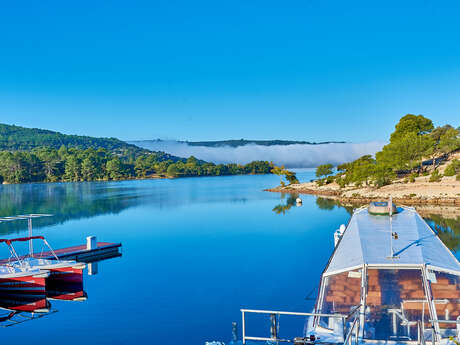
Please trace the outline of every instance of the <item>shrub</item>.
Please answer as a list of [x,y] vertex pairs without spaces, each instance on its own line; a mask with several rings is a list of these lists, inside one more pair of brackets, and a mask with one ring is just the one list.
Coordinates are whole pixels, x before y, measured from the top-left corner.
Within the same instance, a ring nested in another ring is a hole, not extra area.
[[318,186],[323,186],[324,184],[324,180],[323,179],[319,179],[315,181]]
[[434,170],[431,175],[429,181],[430,182],[437,182],[441,181],[442,177],[442,175],[437,171],[439,170]]
[[452,164],[450,165],[445,169],[444,174],[446,176],[454,176],[455,174],[455,169],[452,165]]
[[412,173],[409,177],[409,182],[414,183],[417,176],[418,178],[419,174],[416,172]]
[[459,181],[460,181],[460,173],[456,175],[456,180]]
[[346,185],[345,179],[341,178],[337,178],[336,181],[340,187],[340,188],[344,188]]
[[429,172],[428,171],[424,171],[422,174],[422,176],[428,176],[429,174]]
[[453,176],[460,172],[460,162],[458,159],[454,159],[447,167],[444,172],[444,175],[447,176]]
[[330,183],[334,182],[334,176],[328,176],[326,179],[326,184],[330,184]]

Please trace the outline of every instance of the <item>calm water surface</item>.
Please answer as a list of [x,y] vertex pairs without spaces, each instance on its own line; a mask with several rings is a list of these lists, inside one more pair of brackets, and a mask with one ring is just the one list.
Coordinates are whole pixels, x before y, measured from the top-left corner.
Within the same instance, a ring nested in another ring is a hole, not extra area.
[[[6,328],[0,328],[3,343],[27,344],[33,341],[37,344],[201,344],[213,340],[230,341],[232,321],[240,321],[240,307],[308,311],[312,308],[319,277],[333,249],[333,233],[339,225],[348,221],[350,214],[346,209],[312,196],[303,196],[303,207],[293,206],[293,199],[276,193],[263,192],[262,189],[280,183],[275,175],[254,176],[213,177],[98,183],[37,184],[0,186],[0,216],[30,213],[53,213],[55,217],[34,221],[35,234],[43,234],[55,248],[83,243],[87,235],[96,235],[99,241],[122,242],[122,257],[99,262],[97,275],[84,275],[84,286],[89,298],[83,302],[51,301],[52,309],[58,311],[42,318]],[[0,231],[4,238],[26,235],[25,224],[0,224]],[[301,335],[303,320],[281,324],[289,335]],[[259,320],[251,320],[251,335],[267,335],[267,324],[262,328]],[[303,181],[312,178],[312,172],[301,172],[299,176]]]

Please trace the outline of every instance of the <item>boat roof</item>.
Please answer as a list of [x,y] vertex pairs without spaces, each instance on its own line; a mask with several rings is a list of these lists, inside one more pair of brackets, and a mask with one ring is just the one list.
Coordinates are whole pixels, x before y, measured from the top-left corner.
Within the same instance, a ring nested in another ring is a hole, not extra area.
[[[362,208],[355,211],[336,248],[324,274],[329,275],[358,268],[365,264],[372,266],[389,266],[394,268],[426,265],[436,269],[460,275],[460,263],[429,226],[413,208],[407,207],[398,208],[398,212],[391,217],[391,228],[389,216],[375,215],[370,214],[366,208]],[[391,235],[391,230],[397,234],[397,238]]]

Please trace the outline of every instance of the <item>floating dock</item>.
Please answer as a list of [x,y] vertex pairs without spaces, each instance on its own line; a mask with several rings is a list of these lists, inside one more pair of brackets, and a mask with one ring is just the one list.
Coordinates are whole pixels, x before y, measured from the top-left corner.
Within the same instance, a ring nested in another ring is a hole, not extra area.
[[[55,259],[56,257],[60,259],[71,259],[78,261],[89,263],[95,261],[121,256],[120,247],[121,249],[121,243],[97,242],[95,235],[86,237],[86,245],[84,244],[70,247],[54,250],[46,251],[38,252],[34,252],[32,242],[32,240],[29,241],[29,253],[35,253],[32,255],[36,258],[49,259]],[[28,226],[29,237],[32,237],[32,219],[53,216],[50,214],[24,214],[26,215],[21,215],[5,217],[0,217],[0,223],[21,220],[27,220]],[[0,265],[3,264],[8,263],[9,259],[0,259]]]
[[[100,242],[96,242],[96,246],[94,248],[90,248],[86,245],[79,245],[55,250],[54,252],[59,259],[72,259],[76,261],[83,262],[87,262],[98,261],[104,259],[116,257],[121,256],[120,250],[121,246],[121,243]],[[40,257],[49,259],[53,259],[52,253],[48,252],[45,252],[40,254],[36,254]]]
[[[89,263],[90,262],[121,256],[120,247],[121,249],[121,243],[97,242],[94,236],[87,237],[87,244],[78,245],[54,250],[54,252],[59,259],[72,259],[76,261]],[[51,251],[44,251],[42,252],[38,252],[33,255],[36,258],[51,259],[55,259]],[[0,265],[7,263],[10,259],[0,259]]]

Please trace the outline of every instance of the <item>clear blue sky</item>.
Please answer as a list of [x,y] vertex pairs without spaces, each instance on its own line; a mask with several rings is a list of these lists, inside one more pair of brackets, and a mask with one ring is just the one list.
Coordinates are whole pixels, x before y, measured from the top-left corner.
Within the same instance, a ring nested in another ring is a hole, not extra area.
[[386,139],[398,118],[407,113],[425,114],[439,124],[460,125],[460,1],[321,1],[317,0],[289,1],[168,1],[11,1],[2,3],[0,15],[0,122],[95,136],[114,136],[125,140],[160,138],[199,140],[239,138],[369,141]]

